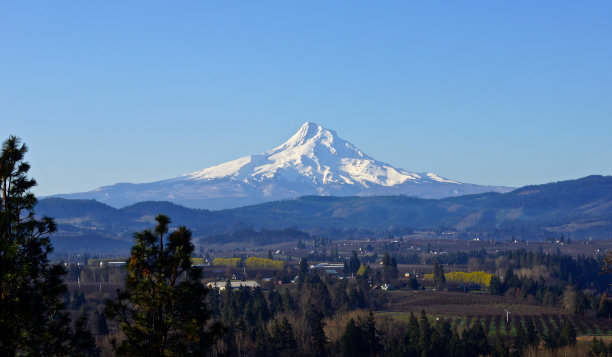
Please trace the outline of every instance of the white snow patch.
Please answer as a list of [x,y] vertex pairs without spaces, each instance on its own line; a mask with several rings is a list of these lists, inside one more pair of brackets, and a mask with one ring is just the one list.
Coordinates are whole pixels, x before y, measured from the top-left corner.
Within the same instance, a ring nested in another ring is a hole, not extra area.
[[460,184],[460,182],[455,181],[442,178],[433,173],[429,173],[425,174],[431,179],[438,182]]

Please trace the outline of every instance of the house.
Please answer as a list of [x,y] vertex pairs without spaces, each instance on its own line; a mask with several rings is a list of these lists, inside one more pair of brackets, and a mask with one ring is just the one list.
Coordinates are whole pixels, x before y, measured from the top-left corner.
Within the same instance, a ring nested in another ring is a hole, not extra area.
[[[260,284],[253,280],[247,280],[243,281],[239,280],[230,280],[230,287],[233,289],[237,289],[241,287],[245,287],[252,288],[260,287]],[[210,282],[206,284],[208,288],[212,288],[219,289],[219,291],[225,290],[228,281],[223,281],[219,280],[221,281],[216,281]]]

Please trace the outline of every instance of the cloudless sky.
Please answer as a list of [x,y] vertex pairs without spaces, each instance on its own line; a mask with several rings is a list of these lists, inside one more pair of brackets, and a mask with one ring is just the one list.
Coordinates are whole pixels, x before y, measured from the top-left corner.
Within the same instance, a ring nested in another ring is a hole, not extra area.
[[612,175],[612,1],[463,1],[433,2],[423,1],[347,2],[227,1],[2,1],[0,5],[0,140],[14,133],[31,148],[27,158],[39,185],[35,192],[40,195],[84,191],[119,182],[147,182],[169,178],[276,147],[290,137],[304,121],[313,121],[333,130],[372,157],[410,171],[428,172],[469,183],[516,186],[577,178],[592,174]]

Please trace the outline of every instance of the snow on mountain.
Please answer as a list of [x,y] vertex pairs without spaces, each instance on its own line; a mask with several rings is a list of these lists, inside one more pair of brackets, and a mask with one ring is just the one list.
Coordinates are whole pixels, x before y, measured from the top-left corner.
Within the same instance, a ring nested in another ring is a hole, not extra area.
[[338,137],[336,133],[314,123],[305,123],[290,139],[280,146],[261,155],[252,155],[182,176],[190,180],[211,180],[229,177],[246,183],[253,182],[261,182],[278,176],[290,180],[300,177],[317,185],[343,184],[356,185],[367,188],[371,185],[392,186],[411,180],[420,179],[420,175],[401,170],[397,170],[389,165],[375,160],[365,155],[350,143]]
[[333,195],[338,196],[361,195],[383,195],[404,194],[427,198],[437,198],[490,191],[507,192],[509,188],[467,184],[440,177],[432,173],[416,173],[397,168],[369,157],[353,145],[339,137],[335,132],[315,123],[307,122],[287,141],[274,149],[259,155],[251,155],[168,180],[141,184],[118,184],[104,187],[88,192],[56,196],[68,198],[91,198],[118,207],[145,200],[165,200],[192,207],[214,209],[229,208],[273,200],[294,198],[305,195]]

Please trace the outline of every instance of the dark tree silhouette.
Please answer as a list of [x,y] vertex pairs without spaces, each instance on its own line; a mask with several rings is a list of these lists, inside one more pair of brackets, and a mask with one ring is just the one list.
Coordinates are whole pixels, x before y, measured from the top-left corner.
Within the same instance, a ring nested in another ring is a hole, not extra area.
[[128,272],[124,291],[118,291],[117,301],[107,300],[105,314],[118,322],[126,337],[117,345],[117,355],[143,356],[190,355],[204,355],[223,331],[220,324],[207,325],[211,313],[205,303],[205,297],[208,291],[201,282],[201,268],[192,266],[191,256],[195,248],[191,242],[191,232],[182,225],[166,237],[170,220],[166,215],[159,215],[155,218],[158,223],[154,230],[148,229],[134,234],[136,243],[132,248],[127,268]]
[[91,344],[91,334],[84,328],[85,324],[81,319],[77,323],[77,332],[71,329],[69,316],[63,311],[64,305],[63,298],[66,293],[66,288],[62,279],[66,272],[64,268],[49,262],[48,255],[53,250],[48,236],[56,230],[56,226],[52,218],[35,219],[34,208],[38,200],[29,190],[37,184],[34,179],[27,177],[30,165],[23,160],[28,149],[17,137],[12,136],[3,142],[0,158],[0,356],[21,355],[96,355],[97,351]]
[[443,266],[438,264],[437,259],[434,259],[433,274],[434,285],[435,285],[438,290],[441,290],[445,285],[446,279],[445,281],[445,276]]

